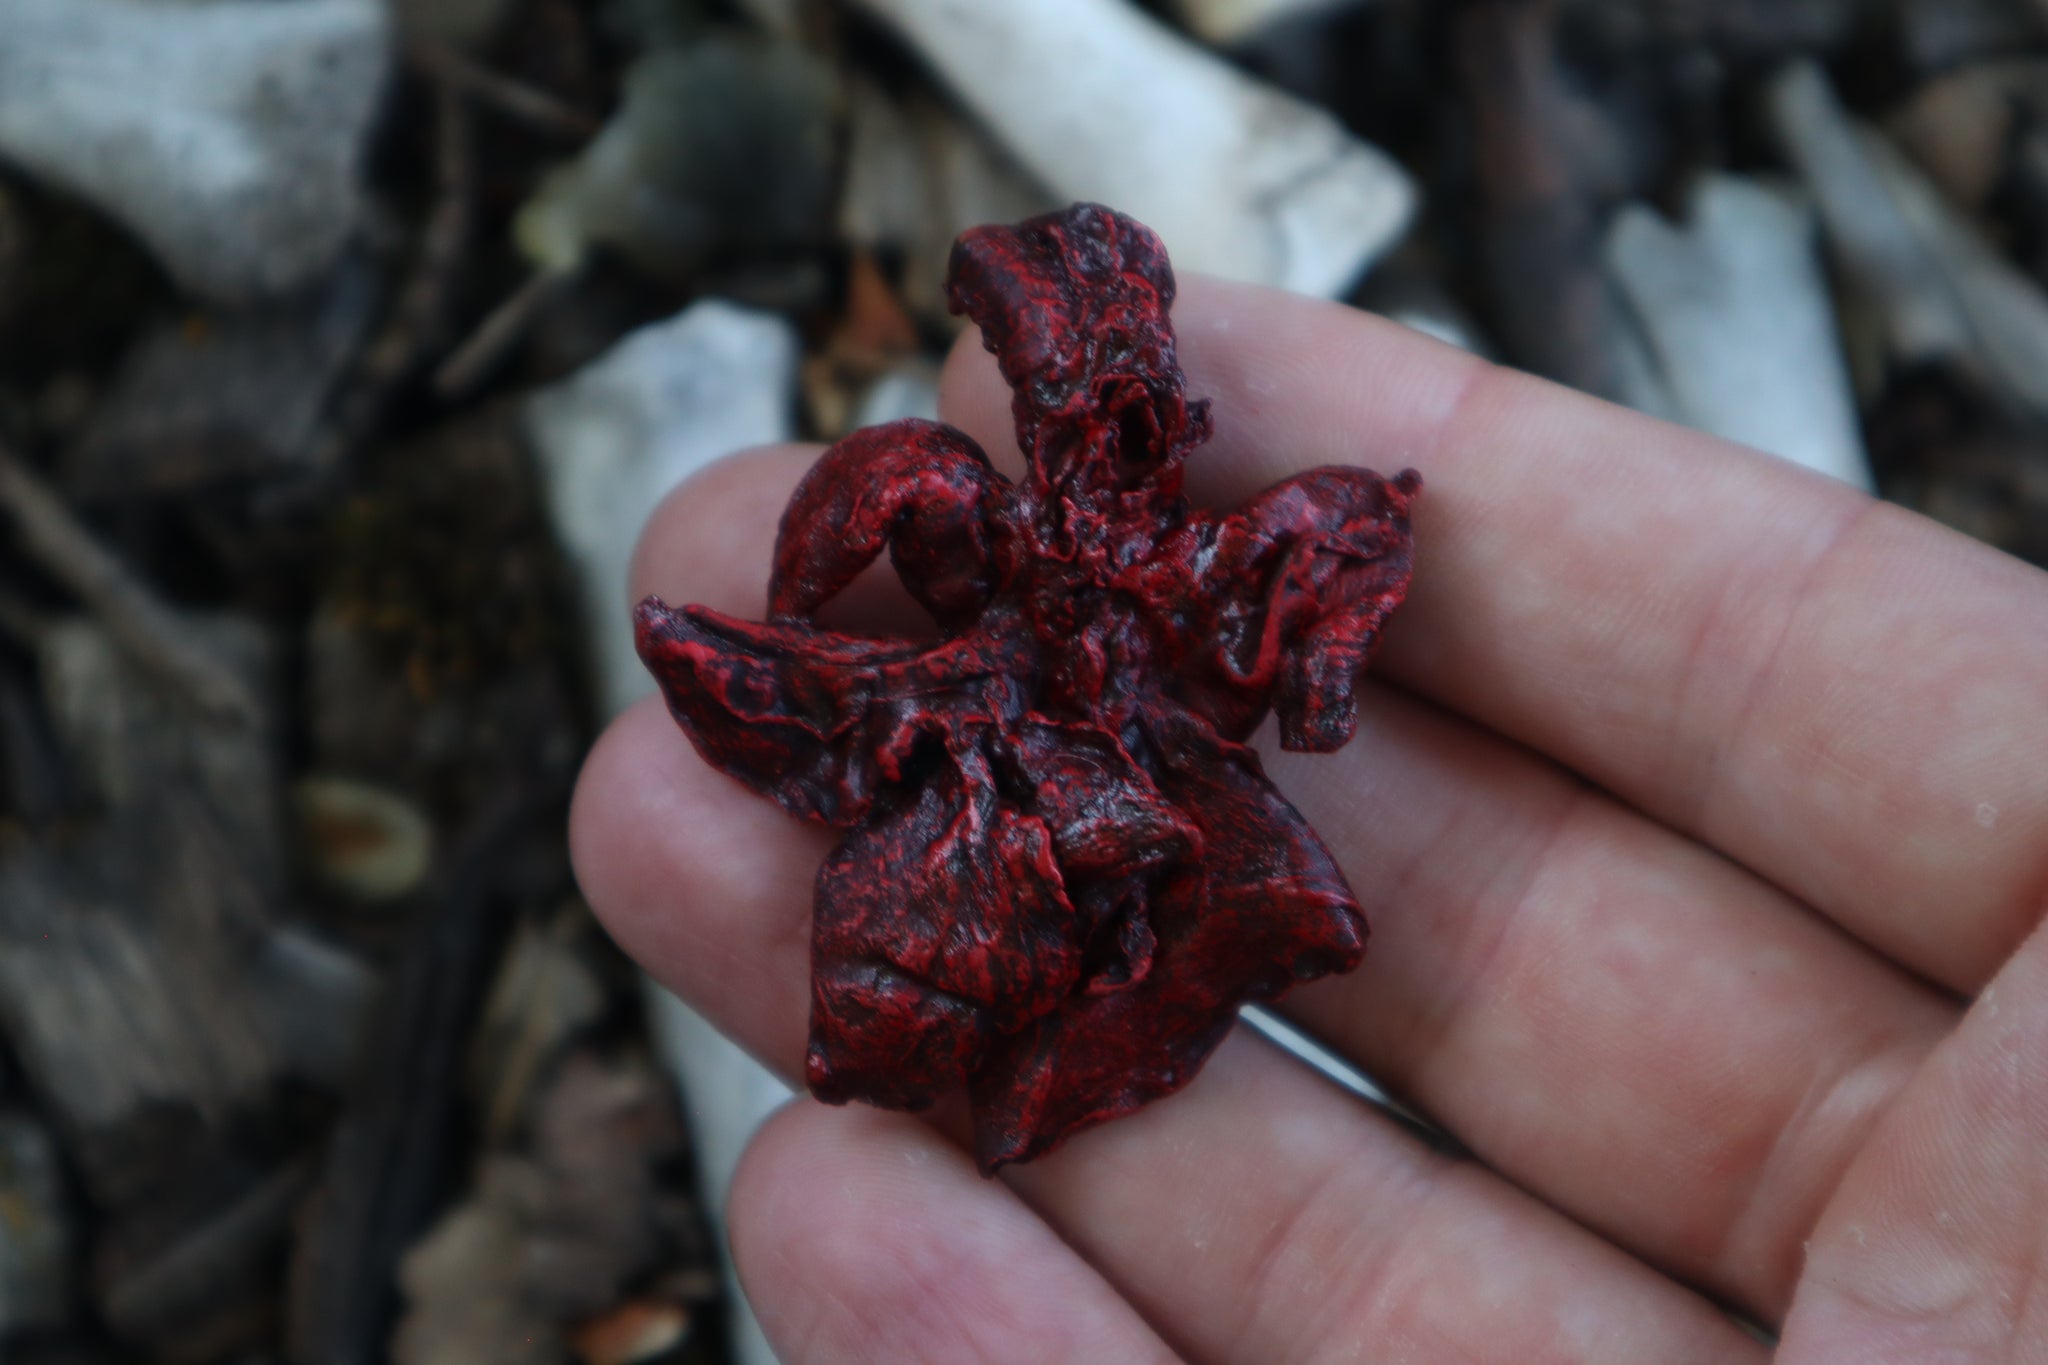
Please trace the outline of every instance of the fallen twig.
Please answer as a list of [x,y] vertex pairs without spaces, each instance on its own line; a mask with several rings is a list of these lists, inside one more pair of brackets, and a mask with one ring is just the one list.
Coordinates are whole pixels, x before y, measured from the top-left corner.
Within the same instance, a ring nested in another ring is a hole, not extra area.
[[442,83],[436,94],[436,200],[423,230],[413,269],[395,298],[385,325],[359,358],[350,385],[308,453],[308,465],[316,478],[335,470],[378,423],[399,383],[415,368],[444,325],[447,306],[472,233],[474,167],[471,120],[462,96],[451,83]]
[[72,514],[61,498],[5,445],[0,443],[0,505],[12,516],[23,550],[86,605],[118,641],[144,663],[181,688],[206,714],[225,721],[252,722],[259,714],[257,700],[225,666],[193,642],[176,615]]
[[280,1168],[152,1260],[116,1280],[104,1294],[103,1310],[114,1329],[130,1341],[155,1342],[175,1340],[181,1327],[188,1324],[195,1308],[222,1294],[224,1287],[249,1282],[258,1266],[271,1261],[285,1240],[295,1211],[312,1180],[311,1160],[299,1159]]
[[522,338],[537,316],[573,283],[575,274],[543,269],[532,275],[494,308],[462,343],[455,347],[433,375],[431,386],[438,397],[450,401],[464,396],[503,359],[508,350]]
[[409,61],[447,88],[468,95],[502,113],[542,131],[579,140],[595,137],[602,127],[601,121],[547,92],[481,66],[456,49],[442,42],[421,40],[408,48]]

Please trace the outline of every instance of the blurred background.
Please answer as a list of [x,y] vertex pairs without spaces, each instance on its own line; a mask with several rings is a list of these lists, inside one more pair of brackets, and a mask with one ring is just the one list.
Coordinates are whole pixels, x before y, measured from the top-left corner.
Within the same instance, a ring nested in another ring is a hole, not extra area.
[[625,963],[594,925],[568,871],[562,819],[578,760],[605,717],[647,689],[626,634],[624,559],[660,492],[730,449],[933,411],[936,368],[955,331],[939,291],[947,246],[961,228],[1096,198],[1159,229],[1179,266],[1350,301],[1486,355],[1814,466],[2041,564],[2048,541],[2048,0],[133,0],[0,0],[0,1362],[271,1365],[607,1365],[768,1359],[724,1279],[715,1214],[731,1161],[778,1089]]

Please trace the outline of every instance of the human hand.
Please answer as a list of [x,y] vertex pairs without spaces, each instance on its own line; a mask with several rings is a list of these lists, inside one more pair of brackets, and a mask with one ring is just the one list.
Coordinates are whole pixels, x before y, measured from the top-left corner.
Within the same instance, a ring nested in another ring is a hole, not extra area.
[[[1265,753],[1270,774],[1336,852],[1374,929],[1364,968],[1296,991],[1281,1009],[1460,1138],[1479,1163],[1437,1157],[1394,1123],[1240,1029],[1187,1089],[988,1183],[939,1131],[906,1115],[797,1102],[769,1123],[740,1171],[728,1210],[737,1261],[765,1327],[787,1360],[1683,1362],[1760,1360],[1767,1354],[1704,1296],[1782,1330],[1783,1362],[2048,1361],[2048,798],[2048,576],[1906,513],[1775,461],[1512,374],[1341,307],[1191,279],[1175,312],[1191,394],[1215,398],[1217,438],[1188,464],[1195,498],[1226,506],[1305,466],[1349,462],[1420,469],[1415,586],[1360,693],[1359,735],[1334,756]],[[659,978],[787,1077],[802,1074],[811,876],[832,842],[707,768],[653,697],[618,720],[591,754],[571,835],[584,890],[617,939]],[[638,554],[633,590],[752,616],[762,609],[775,521],[816,448],[757,451],[707,470],[657,509]],[[942,409],[1014,473],[1007,390],[971,336],[948,362]],[[858,629],[900,629],[908,604],[866,580],[839,619]]]

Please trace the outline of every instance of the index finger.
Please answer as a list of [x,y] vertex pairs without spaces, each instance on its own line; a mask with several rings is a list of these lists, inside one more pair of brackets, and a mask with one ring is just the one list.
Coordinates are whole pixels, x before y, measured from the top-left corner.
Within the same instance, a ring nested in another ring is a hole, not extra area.
[[[1337,462],[1421,469],[1414,593],[1388,630],[1379,668],[1387,676],[1557,758],[1655,816],[1742,861],[1899,961],[1961,991],[1978,987],[2040,917],[2048,882],[2048,575],[1790,464],[1496,367],[1388,322],[1334,304],[1195,277],[1187,279],[1174,314],[1191,393],[1214,399],[1217,438],[1189,464],[1196,496],[1225,504],[1306,467]],[[1007,390],[971,333],[948,361],[944,415],[994,448],[1010,448]]]

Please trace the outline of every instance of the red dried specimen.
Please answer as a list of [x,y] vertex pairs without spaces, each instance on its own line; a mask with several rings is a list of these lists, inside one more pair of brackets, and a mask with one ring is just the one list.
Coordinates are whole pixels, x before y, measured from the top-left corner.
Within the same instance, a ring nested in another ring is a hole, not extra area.
[[[649,599],[637,610],[638,645],[676,717],[709,761],[795,814],[849,831],[816,879],[809,1087],[821,1098],[917,1109],[964,1083],[970,1090],[981,1169],[1042,1154],[1076,1129],[1126,1113],[1187,1083],[1230,1026],[1238,1004],[1359,963],[1366,923],[1324,844],[1269,783],[1244,740],[1271,707],[1290,750],[1332,751],[1354,731],[1354,683],[1410,576],[1409,506],[1420,478],[1325,467],[1280,483],[1229,516],[1193,509],[1181,494],[1183,459],[1211,433],[1207,402],[1188,402],[1167,314],[1175,286],[1163,248],[1149,229],[1100,206],[1082,205],[1017,226],[975,229],[956,244],[947,281],[951,303],[979,325],[1010,386],[1028,477],[1011,484],[959,430],[911,420],[859,431],[827,451],[798,487],[780,527],[766,625]],[[887,547],[902,581],[946,633],[938,645],[856,637],[816,627],[813,614]]]

